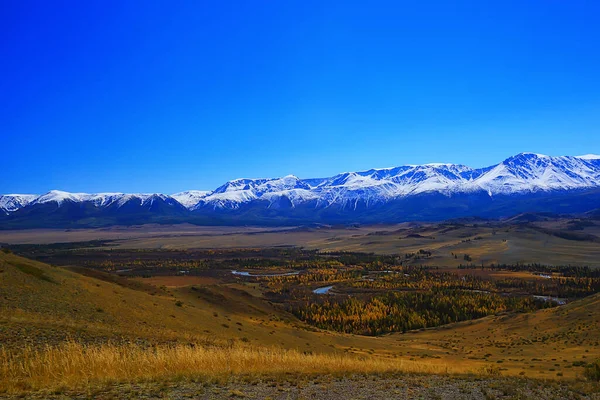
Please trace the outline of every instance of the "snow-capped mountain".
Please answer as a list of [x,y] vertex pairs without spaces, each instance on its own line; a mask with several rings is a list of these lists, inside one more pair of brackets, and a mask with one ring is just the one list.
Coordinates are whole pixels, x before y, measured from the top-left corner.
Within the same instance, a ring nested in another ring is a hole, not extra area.
[[173,194],[171,197],[178,201],[181,204],[187,208],[190,209],[200,202],[199,201],[211,193],[210,191],[190,190],[191,191],[186,191]]
[[17,210],[25,206],[35,200],[38,196],[34,195],[6,194],[8,195],[0,195],[0,212],[6,214]]
[[293,175],[270,179],[238,179],[230,181],[212,191],[191,190],[174,194],[72,193],[54,190],[42,195],[0,195],[0,210],[4,216],[0,221],[0,225],[25,220],[30,222],[69,218],[92,219],[109,223],[150,222],[160,216],[159,222],[175,222],[186,220],[202,223],[221,223],[229,218],[240,223],[267,223],[271,221],[363,221],[386,222],[423,218],[438,219],[449,217],[473,215],[502,216],[516,210],[577,212],[600,208],[600,156],[594,155],[553,157],[534,153],[521,153],[489,167],[473,168],[463,165],[437,163],[396,167],[343,173],[327,178],[301,179]]
[[543,155],[530,153],[524,153],[511,157],[495,166],[473,182],[491,195],[501,193],[506,194],[525,191],[550,190],[564,190],[600,186],[600,160],[598,156],[589,155],[581,157],[551,157]]
[[521,153],[493,166],[475,169],[462,165],[434,163],[436,164],[412,165],[382,169],[372,169],[367,171],[343,173],[330,178],[301,180],[293,175],[277,179],[241,179],[230,181],[199,201],[193,208],[209,206],[216,208],[239,208],[241,204],[260,199],[270,201],[275,198],[284,197],[288,198],[293,206],[310,201],[316,201],[317,206],[351,205],[359,200],[368,204],[378,204],[406,196],[435,192],[447,195],[485,191],[490,196],[503,194],[598,187],[600,183],[600,156],[590,155],[578,157],[552,157],[531,153]]
[[279,197],[287,197],[293,204],[312,199],[316,199],[318,196],[312,192],[312,187],[307,183],[292,175],[290,175],[282,178],[268,179],[238,179],[228,182],[206,196],[193,206],[192,209],[197,209],[207,206],[215,208],[228,208],[237,209],[241,204],[260,199],[271,201]]
[[140,205],[151,204],[157,199],[166,200],[172,197],[162,194],[136,194],[114,193],[99,193],[95,194],[79,193],[71,193],[57,190],[53,190],[40,196],[34,196],[34,198],[29,204],[31,205],[53,203],[59,206],[66,201],[76,203],[81,203],[88,202],[97,207],[107,207],[113,205],[120,207],[130,202],[137,203]]

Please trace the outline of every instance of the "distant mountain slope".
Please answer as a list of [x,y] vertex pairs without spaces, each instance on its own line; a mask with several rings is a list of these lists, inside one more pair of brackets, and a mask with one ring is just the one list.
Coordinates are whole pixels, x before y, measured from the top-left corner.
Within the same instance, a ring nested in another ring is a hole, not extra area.
[[9,213],[17,210],[27,205],[39,197],[35,195],[28,195],[10,194],[8,195],[0,195],[0,214],[4,214],[8,215]]
[[238,179],[230,181],[211,192],[192,190],[171,195],[108,193],[92,194],[52,191],[40,196],[28,195],[0,195],[0,228],[101,226],[122,224],[190,222],[200,224],[291,224],[315,222],[334,223],[371,222],[394,222],[416,220],[437,220],[475,216],[495,218],[527,212],[583,213],[596,209],[600,204],[600,156],[593,155],[552,157],[533,153],[521,153],[492,166],[474,169],[463,165],[437,163],[342,173],[329,178],[303,179],[290,175],[282,178],[264,179]]

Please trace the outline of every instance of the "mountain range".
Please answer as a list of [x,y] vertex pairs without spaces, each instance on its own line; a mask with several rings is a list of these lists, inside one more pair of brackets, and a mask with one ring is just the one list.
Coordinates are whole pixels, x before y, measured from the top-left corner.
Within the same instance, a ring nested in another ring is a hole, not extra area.
[[269,179],[238,179],[230,181],[212,191],[192,190],[175,194],[73,193],[55,190],[41,195],[8,194],[0,196],[0,229],[44,227],[72,228],[77,227],[95,227],[119,224],[168,223],[188,222],[199,224],[248,224],[269,225],[319,223],[387,223],[418,220],[439,220],[472,216],[500,218],[523,212],[584,213],[600,208],[600,155],[554,157],[532,153],[520,153],[492,166],[481,168],[472,168],[464,165],[436,163],[342,173],[328,178],[301,179],[293,175]]

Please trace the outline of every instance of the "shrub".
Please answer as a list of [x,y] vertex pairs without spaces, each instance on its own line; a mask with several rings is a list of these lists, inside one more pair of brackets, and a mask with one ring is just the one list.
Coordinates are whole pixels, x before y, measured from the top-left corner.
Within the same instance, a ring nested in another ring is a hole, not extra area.
[[501,372],[499,367],[494,365],[487,365],[482,367],[480,371],[482,375],[495,376],[500,376]]
[[587,366],[586,367],[584,371],[584,376],[589,380],[596,381],[600,381],[600,359],[597,359],[595,362],[591,363]]

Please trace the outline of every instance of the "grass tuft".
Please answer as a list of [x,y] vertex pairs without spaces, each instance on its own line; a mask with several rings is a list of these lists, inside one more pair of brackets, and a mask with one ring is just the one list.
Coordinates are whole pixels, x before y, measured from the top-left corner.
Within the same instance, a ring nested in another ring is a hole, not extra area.
[[[28,347],[19,351],[0,350],[0,389],[10,392],[19,392],[25,388],[34,390],[47,389],[81,388],[92,384],[183,379],[212,381],[235,376],[257,377],[297,374],[332,374],[337,375],[395,373],[403,372],[444,374],[449,372],[446,365],[363,357],[355,357],[347,355],[315,354],[306,354],[296,351],[273,348],[259,348],[238,344],[227,347],[204,347],[179,344],[175,345],[142,346],[133,344],[119,344],[87,345],[74,342],[69,342],[56,346],[49,346],[41,350]],[[469,372],[456,370],[451,372]]]
[[596,361],[591,363],[587,366],[586,367],[584,371],[584,376],[589,380],[598,382],[599,380],[600,382],[600,359],[596,360]]

